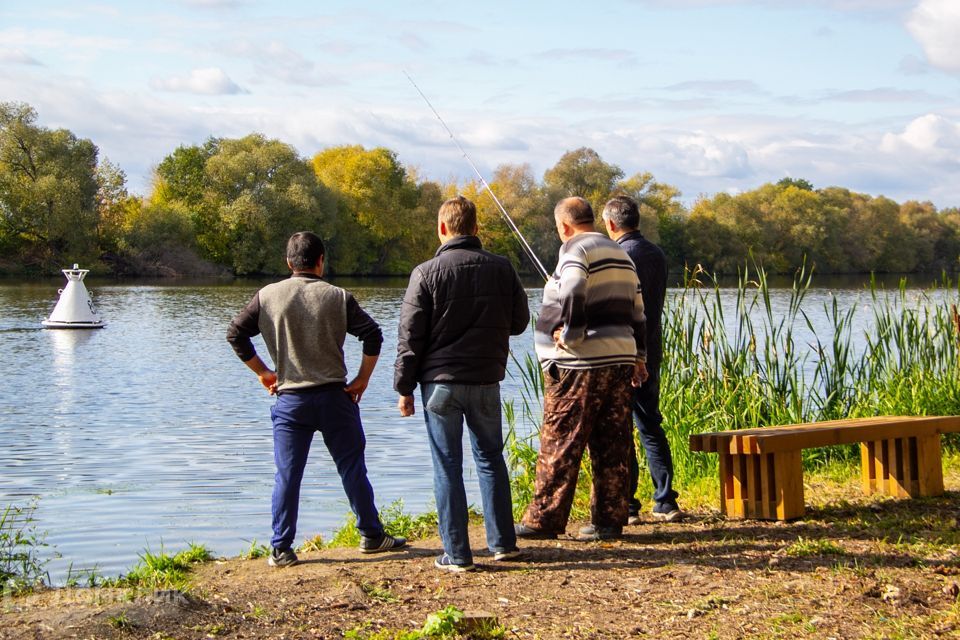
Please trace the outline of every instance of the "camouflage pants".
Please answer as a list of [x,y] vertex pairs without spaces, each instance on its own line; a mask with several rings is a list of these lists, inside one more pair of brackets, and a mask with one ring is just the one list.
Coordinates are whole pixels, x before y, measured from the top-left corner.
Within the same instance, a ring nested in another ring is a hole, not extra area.
[[540,434],[540,448],[536,469],[535,494],[522,520],[527,526],[544,531],[560,533],[565,531],[574,497],[581,460],[585,447],[589,452],[593,473],[591,500],[591,522],[599,526],[621,526],[627,523],[628,511],[629,457],[632,428],[630,379],[634,370],[631,366],[620,365],[586,370],[554,368],[545,372],[544,416]]

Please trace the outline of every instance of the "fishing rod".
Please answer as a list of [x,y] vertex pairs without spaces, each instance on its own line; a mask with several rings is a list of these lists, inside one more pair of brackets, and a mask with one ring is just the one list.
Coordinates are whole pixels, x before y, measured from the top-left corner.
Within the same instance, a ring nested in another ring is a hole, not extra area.
[[437,118],[478,178],[481,184],[494,200],[502,216],[520,243],[524,251],[545,281],[550,281],[548,273],[519,229],[485,179],[435,108],[407,71],[403,70],[404,74],[420,95]]

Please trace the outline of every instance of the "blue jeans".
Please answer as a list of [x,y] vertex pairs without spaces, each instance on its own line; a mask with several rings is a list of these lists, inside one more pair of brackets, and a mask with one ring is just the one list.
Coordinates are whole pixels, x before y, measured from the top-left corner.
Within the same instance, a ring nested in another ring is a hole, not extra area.
[[468,508],[464,486],[462,467],[463,457],[462,442],[464,420],[467,425],[481,493],[487,545],[492,552],[516,549],[516,535],[513,527],[512,504],[509,476],[503,456],[503,441],[499,384],[473,385],[435,382],[421,384],[423,409],[433,462],[435,499],[437,504],[440,535],[445,553],[457,564],[471,564],[472,558],[468,535]]
[[[634,391],[632,407],[642,445],[645,451],[646,458],[654,489],[653,498],[655,504],[675,504],[679,494],[672,487],[674,472],[671,450],[664,430],[662,426],[663,418],[659,410],[659,371],[651,369],[649,379],[639,388]],[[639,468],[633,438],[630,438],[630,515],[639,513],[640,504],[636,497],[639,480]]]
[[341,385],[281,393],[271,411],[273,427],[276,473],[272,499],[273,529],[272,546],[280,550],[291,548],[295,539],[301,484],[314,432],[319,431],[335,464],[351,508],[357,518],[357,526],[362,536],[379,537],[384,531],[375,505],[373,490],[368,480],[364,457],[365,441],[358,407],[343,390]]

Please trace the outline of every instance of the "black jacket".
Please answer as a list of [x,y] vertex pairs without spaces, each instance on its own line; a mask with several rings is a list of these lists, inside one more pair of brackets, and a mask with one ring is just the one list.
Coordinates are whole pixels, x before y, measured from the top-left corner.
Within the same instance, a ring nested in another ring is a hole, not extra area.
[[662,313],[664,305],[668,272],[665,255],[657,245],[648,240],[638,231],[632,231],[620,237],[617,241],[634,262],[640,282],[646,319],[647,367],[653,376],[658,374],[662,356]]
[[414,269],[402,304],[398,334],[398,352],[395,368],[394,387],[402,395],[411,395],[418,382],[447,382],[471,384],[487,384],[503,381],[509,350],[509,336],[523,333],[530,321],[527,296],[513,267],[507,259],[482,250],[480,240],[474,236],[459,236],[443,244],[433,258]]

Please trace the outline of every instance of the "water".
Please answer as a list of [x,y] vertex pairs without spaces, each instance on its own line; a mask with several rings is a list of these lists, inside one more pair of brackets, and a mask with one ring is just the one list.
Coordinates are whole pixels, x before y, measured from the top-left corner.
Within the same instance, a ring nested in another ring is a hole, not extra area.
[[[203,543],[220,555],[236,555],[256,541],[269,541],[273,463],[269,410],[272,400],[224,341],[227,324],[263,282],[206,283],[202,282],[87,283],[108,327],[90,331],[41,330],[39,323],[53,308],[59,281],[0,281],[0,360],[7,374],[0,395],[0,504],[25,504],[37,496],[36,522],[57,554],[48,567],[55,582],[62,580],[71,564],[74,570],[95,567],[105,575],[118,575],[134,564],[140,551],[179,550],[189,542]],[[398,314],[404,283],[400,281],[343,282],[384,329],[384,352],[360,407],[368,440],[367,465],[380,506],[402,498],[408,513],[432,509],[431,463],[421,416],[400,418],[391,384]],[[320,533],[327,536],[343,522],[348,510],[335,469],[321,442],[312,451],[302,491],[298,540]],[[844,305],[870,303],[860,284],[812,290],[805,306],[815,323],[825,323],[821,306],[835,292]],[[345,350],[349,369],[355,371],[360,359],[360,343],[349,337]],[[514,352],[521,358],[533,348],[530,331],[511,340]],[[479,499],[469,454],[465,460],[468,497],[476,503]],[[509,375],[503,386],[503,398],[519,398],[519,381]],[[783,308],[789,292],[774,290],[775,308]],[[540,289],[528,289],[532,309],[539,307]],[[798,344],[809,343],[814,335],[799,333]],[[868,321],[869,312],[857,314],[861,323]]]

